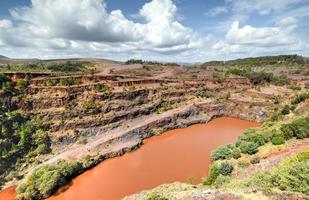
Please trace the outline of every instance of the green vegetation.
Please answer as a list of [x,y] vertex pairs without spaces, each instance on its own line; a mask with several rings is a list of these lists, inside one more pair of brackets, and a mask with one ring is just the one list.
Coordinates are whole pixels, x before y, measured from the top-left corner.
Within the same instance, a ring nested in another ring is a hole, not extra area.
[[64,185],[74,177],[82,171],[82,163],[74,161],[67,161],[61,160],[55,164],[49,165],[45,165],[41,167],[36,170],[27,178],[25,182],[19,185],[17,189],[18,195],[18,199],[22,200],[31,199],[41,199],[46,198],[53,194],[59,187]]
[[256,156],[254,157],[250,160],[251,165],[252,164],[257,164],[261,161],[260,160],[258,156]]
[[225,146],[222,146],[218,148],[211,153],[211,156],[213,161],[220,160],[229,159],[233,157],[233,153],[231,149]]
[[97,91],[108,95],[112,93],[110,92],[112,92],[110,87],[109,86],[104,84],[105,85],[101,84],[99,84],[95,86],[96,90]]
[[41,85],[50,87],[53,86],[66,86],[79,85],[83,82],[78,78],[72,77],[68,78],[64,78],[59,80],[60,79],[49,79],[45,81],[42,82]]
[[232,164],[228,163],[230,162],[224,161],[226,162],[222,162],[219,166],[218,170],[220,174],[226,176],[231,175],[232,171],[233,171],[233,167]]
[[210,166],[209,175],[205,178],[203,179],[202,183],[205,185],[213,185],[217,179],[220,175],[225,176],[230,176],[233,170],[233,168],[232,164],[226,161],[219,163],[215,163]]
[[301,87],[300,86],[295,84],[292,84],[287,87],[290,89],[296,91],[300,91],[301,89]]
[[257,144],[253,142],[247,142],[245,141],[240,144],[240,149],[242,153],[246,153],[250,155],[256,154],[258,151],[258,144]]
[[198,97],[205,98],[209,98],[214,97],[214,94],[206,88],[202,87],[200,87],[197,92],[196,96]]
[[239,167],[243,168],[247,168],[250,164],[250,162],[246,159],[239,159],[237,163]]
[[270,170],[262,170],[255,173],[249,177],[242,180],[236,180],[230,181],[232,182],[225,187],[232,188],[240,186],[241,187],[245,186],[249,188],[251,187],[264,189],[269,191],[275,188],[284,191],[297,192],[302,193],[309,196],[309,152],[307,151],[305,152],[299,153],[282,161],[279,165]]
[[82,104],[81,104],[83,108],[87,111],[94,110],[98,109],[98,106],[95,102],[91,101],[85,101],[87,102],[82,102]]
[[282,114],[284,115],[288,115],[290,112],[290,107],[287,105],[285,105],[281,111]]
[[79,73],[84,72],[88,72],[88,68],[85,66],[89,65],[89,63],[83,62],[78,62],[69,61],[65,62],[39,62],[28,64],[22,64],[14,65],[8,64],[10,65],[1,66],[0,70],[4,72],[46,72],[65,73],[74,73],[78,72]]
[[5,93],[12,93],[13,87],[13,86],[10,80],[6,75],[2,74],[0,74],[0,90],[1,90]]
[[133,92],[137,89],[136,88],[135,86],[131,86],[127,87],[124,87],[123,90],[125,92]]
[[[250,164],[256,164],[260,162],[259,156],[251,156],[259,152],[259,147],[269,143],[273,145],[279,145],[284,144],[286,140],[293,138],[302,139],[309,138],[309,117],[294,117],[284,123],[281,121],[275,121],[264,123],[261,127],[253,129],[247,129],[238,139],[235,145],[231,144],[225,146],[221,146],[212,152],[211,156],[214,163],[210,166],[209,175],[203,179],[203,184],[212,186],[216,188],[221,186],[219,183],[229,184],[230,179],[222,177],[218,180],[219,175],[228,176],[232,173],[234,167],[231,163],[235,163],[232,159],[236,159],[238,167],[243,168],[247,168]],[[286,181],[284,184],[284,188],[290,187],[289,192],[291,189],[295,177],[285,176],[281,179]],[[302,180],[297,180],[300,188],[304,187]],[[242,154],[248,154],[246,158],[238,159],[242,157]],[[300,167],[300,164],[295,164],[296,169]],[[302,189],[294,189],[300,191],[305,191]],[[295,173],[291,167],[291,173]],[[302,179],[297,175],[296,179]],[[226,161],[231,160],[232,162]]]
[[292,137],[296,137],[297,139],[301,139],[308,138],[309,136],[309,117],[305,117],[301,118],[294,120],[291,122],[287,124],[283,124],[280,129],[280,132],[282,136],[286,139],[291,139]]
[[298,95],[292,100],[291,104],[292,102],[292,105],[296,105],[308,99],[309,99],[309,93],[303,93]]
[[255,72],[250,70],[250,68],[244,69],[232,68],[225,73],[230,74],[231,74],[239,76],[246,77],[255,85],[259,85],[267,83],[270,83],[276,85],[280,85],[280,86],[289,84],[289,81],[287,77],[283,75],[279,76],[275,76],[271,73],[263,72],[264,71],[259,72]]
[[146,199],[149,200],[168,200],[168,199],[164,197],[160,194],[156,192],[153,192],[149,194],[148,195]]
[[285,143],[285,137],[284,139],[283,135],[276,134],[278,135],[274,135],[271,140],[272,144],[275,145],[280,145]]
[[261,67],[268,66],[283,66],[281,65],[288,66],[293,66],[298,65],[302,66],[308,64],[308,62],[304,57],[296,55],[282,55],[278,56],[268,56],[252,58],[248,58],[232,60],[224,62],[222,61],[213,61],[205,63],[201,66],[221,66],[225,65],[234,66],[240,66],[244,67],[253,66]]
[[[23,94],[28,86],[27,80],[19,80],[17,83],[15,88],[11,88],[6,94],[2,94],[1,98],[5,97],[9,100],[5,104],[1,104],[0,111],[0,187],[4,181],[5,182],[19,176],[16,172],[19,168],[24,167],[36,161],[37,156],[51,152],[50,145],[50,140],[47,132],[48,126],[42,124],[38,117],[37,119],[31,115],[20,110],[16,110],[16,104],[19,102],[17,97]],[[13,84],[4,75],[0,75],[2,84],[4,91],[7,86]]]
[[161,105],[158,107],[156,112],[159,114],[167,111],[170,110],[177,108],[178,104],[176,103],[169,102],[163,101],[159,104]]

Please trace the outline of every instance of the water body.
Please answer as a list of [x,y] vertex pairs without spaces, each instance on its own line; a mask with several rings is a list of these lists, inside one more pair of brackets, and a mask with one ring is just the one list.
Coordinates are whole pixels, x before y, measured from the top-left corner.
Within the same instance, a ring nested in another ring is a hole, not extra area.
[[[92,169],[87,171],[76,178],[59,192],[48,199],[53,200],[83,200],[87,199],[96,200],[118,200],[128,195],[155,187],[161,184],[170,183],[177,181],[182,182],[187,182],[190,177],[194,177],[195,182],[199,183],[202,177],[206,176],[211,162],[210,154],[212,150],[221,145],[235,142],[238,136],[247,128],[260,126],[259,124],[231,118],[218,118],[207,124],[200,124],[191,126],[187,128],[168,131],[161,135],[145,140],[145,144],[139,149],[119,157],[107,160]],[[0,193],[0,199],[3,199]]]

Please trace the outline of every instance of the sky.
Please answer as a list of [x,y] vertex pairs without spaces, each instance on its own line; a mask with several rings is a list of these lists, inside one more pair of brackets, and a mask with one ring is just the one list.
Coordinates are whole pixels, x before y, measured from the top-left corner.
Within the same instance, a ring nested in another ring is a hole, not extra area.
[[43,59],[81,57],[92,57],[112,59],[116,60],[139,59],[172,62],[201,62],[213,60],[224,60],[247,57],[287,54],[294,54],[309,56],[309,0],[0,0],[0,55],[16,58],[38,58]]

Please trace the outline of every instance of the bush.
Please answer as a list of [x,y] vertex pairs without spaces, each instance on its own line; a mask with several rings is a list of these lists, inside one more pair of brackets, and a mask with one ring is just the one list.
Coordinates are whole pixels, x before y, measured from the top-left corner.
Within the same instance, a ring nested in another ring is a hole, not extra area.
[[224,162],[220,164],[218,169],[219,173],[225,176],[227,176],[231,174],[233,170],[233,168],[232,164],[231,164],[228,162]]
[[205,185],[212,185],[215,181],[219,175],[220,174],[219,172],[218,165],[216,164],[212,164],[210,167],[208,176],[203,179],[202,183]]
[[244,184],[249,187],[255,187],[262,188],[267,190],[271,190],[277,188],[281,190],[295,192],[299,192],[309,196],[309,152],[308,152],[303,152],[296,155],[288,158],[283,161],[278,165],[272,169],[267,171],[260,171],[255,173],[250,177],[242,184]]
[[230,178],[229,176],[225,176],[220,174],[217,178],[213,184],[213,185],[215,188],[219,188],[223,186],[223,185],[228,183],[230,182]]
[[92,110],[97,108],[97,106],[95,102],[89,101],[84,102],[82,103],[82,107],[86,110]]
[[25,182],[18,186],[16,191],[18,192],[18,199],[41,199],[46,198],[53,194],[60,187],[64,185],[74,176],[79,173],[82,167],[81,163],[77,162],[69,162],[62,160],[57,162],[57,164],[49,165],[45,165],[40,168],[35,170],[26,180]]
[[230,148],[229,150],[229,148],[225,146],[222,146],[218,148],[211,153],[211,156],[213,161],[220,160],[229,159],[233,157],[233,153],[232,152]]
[[244,168],[248,167],[250,164],[250,162],[248,160],[244,159],[240,159],[237,164],[238,164],[239,167]]
[[24,79],[19,79],[21,80],[18,80],[16,84],[16,88],[19,92],[20,93],[24,93],[26,89],[27,89],[29,84],[28,80]]
[[290,112],[290,107],[287,105],[285,105],[283,109],[282,108],[281,112],[283,115],[288,115]]
[[299,85],[293,84],[288,87],[288,88],[292,90],[297,91],[301,90],[301,87]]
[[307,99],[309,99],[309,93],[304,93],[297,95],[292,101],[291,103],[294,105],[296,105],[306,100]]
[[285,143],[285,138],[281,135],[277,135],[279,134],[275,135],[274,135],[271,140],[272,144],[275,145],[280,145]]
[[238,148],[234,148],[232,151],[233,158],[235,159],[239,159],[241,157],[241,153],[239,149]]
[[285,139],[289,139],[293,137],[297,137],[295,138],[300,139],[308,138],[309,136],[309,117],[305,117],[303,118],[297,119],[288,124],[286,124],[282,125],[280,129]]
[[256,144],[257,143],[249,142],[244,141],[246,142],[241,142],[240,147],[240,149],[242,153],[246,153],[250,155],[256,154],[258,151],[258,145]]
[[206,89],[208,88],[200,88],[197,92],[196,96],[199,97],[206,98],[210,98],[214,96],[214,94],[210,91]]
[[256,164],[260,163],[260,161],[259,157],[256,156],[254,157],[250,160],[251,165],[252,164]]
[[259,133],[257,133],[256,129],[247,129],[244,133],[244,134],[239,137],[237,142],[236,145],[237,146],[239,146],[240,145],[242,141],[251,142],[252,142],[258,145],[259,146],[261,146],[265,144],[266,142],[264,136]]
[[105,94],[110,94],[111,92],[111,88],[110,87],[106,85],[99,84],[95,86],[96,90],[96,91],[101,92]]
[[147,200],[168,200],[168,199],[164,197],[160,194],[156,192],[153,192],[147,195]]

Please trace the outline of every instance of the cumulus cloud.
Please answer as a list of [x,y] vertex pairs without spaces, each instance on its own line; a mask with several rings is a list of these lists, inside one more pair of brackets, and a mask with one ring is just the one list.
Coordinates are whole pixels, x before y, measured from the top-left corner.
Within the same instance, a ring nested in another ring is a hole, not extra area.
[[60,49],[69,49],[78,51],[78,48],[85,48],[94,51],[108,52],[133,51],[139,51],[143,50],[161,53],[177,53],[194,48],[200,45],[200,39],[198,35],[189,28],[182,25],[176,18],[177,8],[171,0],[153,0],[142,7],[138,13],[144,22],[140,23],[135,22],[125,17],[121,10],[114,10],[108,13],[106,3],[102,0],[32,0],[29,7],[16,8],[11,11],[12,18],[17,22],[15,27],[9,20],[0,20],[0,37],[3,44],[14,47],[42,48],[59,50]]
[[253,52],[262,51],[276,51],[283,48],[296,49],[302,47],[302,42],[296,37],[292,36],[291,32],[292,28],[286,28],[289,27],[295,27],[296,25],[294,20],[290,19],[285,19],[280,23],[285,26],[281,27],[264,27],[258,28],[247,25],[240,27],[239,22],[235,21],[231,26],[226,35],[224,40],[221,40],[214,44],[212,48],[219,51],[224,52],[229,52],[233,53],[242,52],[255,51]]
[[7,29],[12,27],[12,22],[10,20],[4,19],[2,20],[0,20],[0,30],[2,28],[3,29]]

